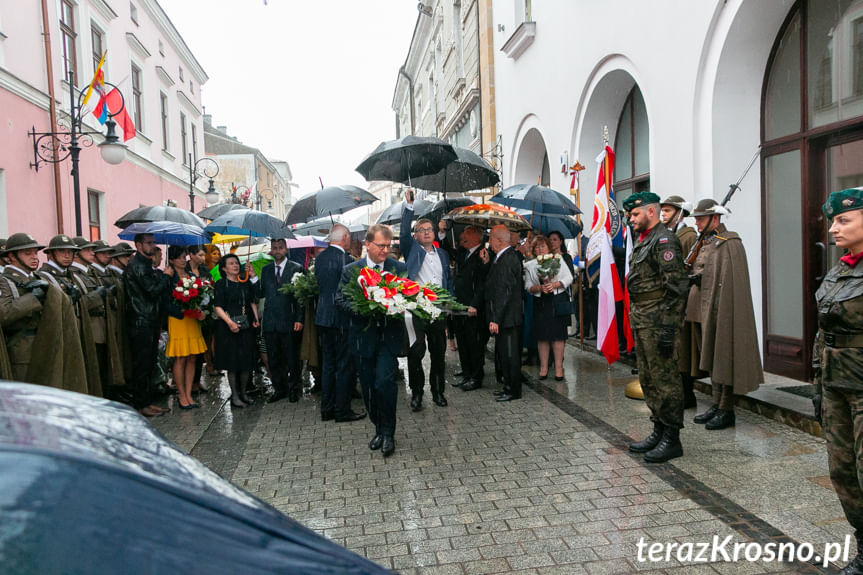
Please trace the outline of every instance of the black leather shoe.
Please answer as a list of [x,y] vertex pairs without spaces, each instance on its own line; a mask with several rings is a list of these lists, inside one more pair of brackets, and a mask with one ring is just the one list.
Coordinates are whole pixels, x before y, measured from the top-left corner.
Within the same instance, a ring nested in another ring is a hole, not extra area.
[[664,426],[658,422],[654,422],[654,428],[652,433],[643,440],[638,442],[634,442],[629,445],[629,451],[633,453],[645,453],[655,448],[660,442],[663,436]]
[[461,387],[462,391],[472,391],[481,388],[482,386],[481,382],[473,381],[471,381]]
[[330,421],[334,419],[335,417],[333,413],[332,412],[328,412],[326,413],[322,413],[321,416],[321,420],[324,421]]
[[696,415],[693,419],[693,422],[697,424],[705,424],[713,418],[719,410],[718,405],[713,405],[701,414]]
[[293,391],[288,392],[288,398],[289,402],[294,403],[298,402],[299,398],[299,392],[295,390],[291,390]]
[[366,412],[359,413],[350,411],[348,413],[340,415],[335,417],[335,421],[340,423],[343,422],[348,422],[357,421],[362,419],[366,417]]
[[288,397],[288,393],[278,392],[272,395],[268,398],[267,403],[274,403]]
[[448,405],[448,403],[446,399],[443,395],[444,394],[440,394],[438,395],[433,397],[433,403],[441,407],[444,407]]
[[735,425],[735,412],[723,410],[719,409],[716,413],[705,425],[705,429],[710,430],[718,430],[727,428]]
[[682,446],[679,440],[679,430],[666,428],[663,431],[662,437],[656,447],[644,454],[644,461],[652,463],[658,463],[667,461],[682,456],[683,454]]
[[468,380],[464,378],[457,381],[455,381],[451,383],[452,387],[460,387],[464,385],[465,385]]
[[369,443],[369,450],[377,450],[381,448],[383,440],[383,436],[379,434],[374,436],[372,440]]
[[422,396],[416,394],[412,396],[410,404],[412,411],[416,412],[422,410]]
[[495,401],[500,402],[505,402],[514,400],[521,399],[521,395],[516,395],[509,393],[507,393],[496,397]]
[[383,456],[387,457],[393,454],[395,449],[395,443],[393,437],[390,435],[385,435],[382,440],[381,451]]
[[548,377],[548,373],[547,373],[543,375],[539,375],[538,378],[541,381],[543,381],[547,379]]
[[502,388],[504,389],[493,392],[493,396],[498,397],[503,395],[507,395],[511,392],[506,388]]

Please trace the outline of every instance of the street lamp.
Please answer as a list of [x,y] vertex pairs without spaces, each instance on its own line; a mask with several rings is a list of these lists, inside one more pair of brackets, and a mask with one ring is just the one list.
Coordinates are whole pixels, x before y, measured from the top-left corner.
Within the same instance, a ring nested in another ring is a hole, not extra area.
[[[209,181],[206,197],[208,203],[215,203],[212,198],[218,199],[218,192],[215,190],[213,178],[219,173],[219,166],[217,162],[211,158],[207,157],[200,158],[197,162],[192,162],[192,155],[190,152],[189,157],[189,168],[190,178],[189,189],[190,211],[194,213],[194,201],[195,197],[194,190],[195,182],[201,177],[207,177]],[[202,169],[202,173],[198,173],[198,165],[205,161],[210,162],[215,169],[215,171],[209,174],[206,169]]]
[[262,192],[269,192],[270,196],[267,196],[271,198],[274,190],[268,189],[260,190],[262,189],[256,189],[256,197],[257,211],[262,211]]
[[[40,163],[59,163],[71,156],[75,209],[75,219],[76,235],[82,236],[80,194],[79,155],[82,147],[89,147],[93,145],[92,135],[102,135],[101,132],[85,130],[83,123],[82,99],[87,89],[80,90],[76,99],[72,70],[69,74],[70,108],[70,124],[65,131],[35,132],[35,125],[28,133],[33,139],[34,160],[29,166],[37,171]],[[102,158],[107,164],[116,165],[122,163],[125,157],[126,147],[120,140],[115,131],[116,123],[111,119],[121,113],[125,105],[121,92],[117,90],[121,98],[121,106],[115,113],[108,113],[106,124],[107,132],[102,143],[98,144]],[[116,88],[112,83],[104,82],[107,87]]]

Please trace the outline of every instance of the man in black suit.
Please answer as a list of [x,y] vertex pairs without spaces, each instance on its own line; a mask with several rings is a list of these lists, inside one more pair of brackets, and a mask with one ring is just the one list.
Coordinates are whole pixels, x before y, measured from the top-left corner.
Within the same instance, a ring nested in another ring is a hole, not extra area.
[[468,307],[466,316],[456,316],[453,321],[457,340],[459,357],[463,378],[453,386],[460,387],[464,392],[481,388],[484,375],[484,364],[485,346],[488,340],[488,326],[486,320],[484,294],[486,278],[490,265],[480,257],[486,249],[482,246],[482,231],[477,227],[469,226],[460,234],[460,249],[455,258],[456,270],[454,281],[455,300]]
[[319,292],[315,320],[322,346],[321,420],[325,421],[348,422],[365,418],[365,413],[356,413],[351,410],[351,383],[350,354],[347,346],[349,321],[347,315],[335,305],[336,296],[344,267],[354,261],[353,257],[346,253],[350,243],[350,233],[347,227],[336,223],[331,229],[329,238],[330,246],[315,257],[315,269]]
[[397,359],[402,347],[404,332],[404,324],[401,318],[380,317],[370,318],[353,313],[349,300],[344,293],[344,286],[353,279],[353,271],[367,267],[403,276],[407,273],[407,265],[386,256],[392,246],[393,234],[389,227],[375,223],[366,232],[366,244],[367,256],[347,265],[343,271],[336,302],[339,307],[351,314],[350,335],[348,343],[356,357],[363,398],[370,419],[375,426],[375,435],[368,445],[371,450],[381,449],[384,458],[391,455],[395,448],[394,438],[398,385],[396,377]]
[[496,337],[495,356],[503,380],[504,388],[495,401],[502,402],[521,399],[521,348],[520,335],[523,320],[522,297],[524,286],[522,265],[517,253],[510,245],[510,232],[503,224],[491,228],[490,245],[495,255],[486,280],[486,304],[489,333]]
[[303,269],[301,265],[287,259],[287,247],[284,239],[278,238],[271,241],[271,253],[275,261],[263,267],[258,285],[258,298],[265,298],[262,328],[267,349],[270,372],[275,393],[268,399],[269,404],[287,398],[292,402],[297,402],[300,396],[299,374],[291,373],[296,363],[295,359],[300,350],[295,343],[294,333],[303,330],[304,306],[290,294],[280,293],[279,288],[284,284],[290,282],[295,273],[302,273]]

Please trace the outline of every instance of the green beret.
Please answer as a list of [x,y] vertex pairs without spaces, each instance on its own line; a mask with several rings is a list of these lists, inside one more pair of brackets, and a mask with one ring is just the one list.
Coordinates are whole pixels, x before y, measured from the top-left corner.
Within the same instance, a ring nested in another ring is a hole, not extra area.
[[660,204],[660,196],[648,191],[643,191],[630,195],[623,203],[623,209],[626,211],[630,211],[633,209],[652,204]]
[[827,218],[832,218],[841,213],[853,210],[863,209],[863,188],[851,188],[836,192],[831,193],[826,203],[822,206],[822,210]]

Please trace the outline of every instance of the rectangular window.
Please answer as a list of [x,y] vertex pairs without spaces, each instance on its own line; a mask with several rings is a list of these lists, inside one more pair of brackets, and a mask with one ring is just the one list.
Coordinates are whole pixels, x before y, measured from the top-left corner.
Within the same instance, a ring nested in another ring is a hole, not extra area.
[[863,19],[854,20],[853,30],[854,38],[854,47],[853,51],[854,65],[853,73],[854,73],[853,81],[854,83],[855,95],[859,95],[863,94]]
[[192,123],[191,127],[192,145],[192,156],[195,161],[198,157],[197,140],[197,127],[195,123]]
[[160,39],[158,42],[158,49],[159,53],[161,56],[165,56],[164,45],[162,40]]
[[68,80],[70,72],[72,75],[72,81],[75,86],[78,82],[77,71],[76,39],[77,35],[75,26],[74,11],[74,6],[70,0],[61,0],[60,11],[60,25],[62,54],[64,67],[64,79]]
[[195,93],[194,84],[192,80],[190,80],[189,85],[190,94],[194,94]]
[[137,8],[134,3],[130,3],[130,17],[131,21],[137,25],[138,23],[138,15]]
[[133,64],[131,67],[131,72],[133,120],[135,124],[137,132],[142,132],[143,123],[142,120],[142,95],[141,74],[141,70]]
[[162,149],[167,152],[168,148],[168,106],[167,95],[160,92],[160,106],[161,122],[162,144]]
[[101,213],[101,193],[88,189],[89,226],[90,241],[101,239],[101,224],[102,220]]
[[186,116],[182,111],[180,114],[181,140],[182,162],[186,165],[188,153],[187,132],[187,121]]
[[97,26],[91,22],[91,39],[93,62],[93,68],[94,72],[97,69],[103,53],[104,36],[102,31]]
[[179,81],[182,83],[184,83],[184,75],[183,68],[181,67],[178,68],[178,73]]

